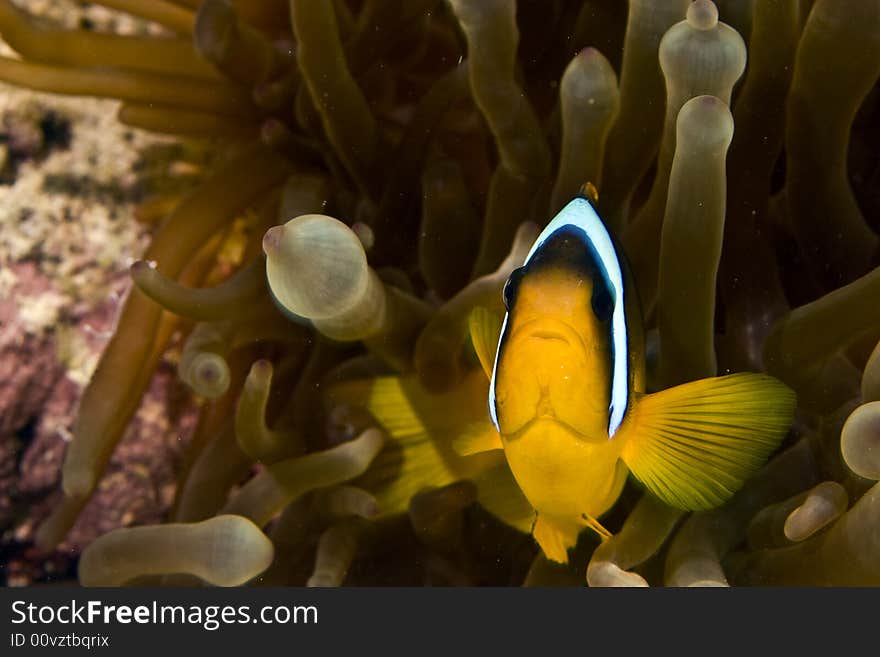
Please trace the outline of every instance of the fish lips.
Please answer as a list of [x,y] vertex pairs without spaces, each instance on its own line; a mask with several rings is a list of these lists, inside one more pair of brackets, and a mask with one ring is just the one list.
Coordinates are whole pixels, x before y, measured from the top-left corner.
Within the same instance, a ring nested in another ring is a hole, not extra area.
[[510,339],[518,342],[524,340],[549,340],[561,341],[573,348],[582,350],[585,354],[587,350],[582,336],[571,326],[563,320],[544,317],[528,321],[519,326],[512,332]]

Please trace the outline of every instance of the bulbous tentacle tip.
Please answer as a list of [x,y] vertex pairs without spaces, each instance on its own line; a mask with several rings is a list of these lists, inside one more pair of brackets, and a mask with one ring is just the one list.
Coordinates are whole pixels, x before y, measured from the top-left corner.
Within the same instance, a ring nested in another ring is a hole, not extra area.
[[284,226],[275,226],[267,230],[263,238],[262,245],[264,253],[268,256],[278,253],[283,239]]
[[622,569],[614,563],[607,561],[589,564],[587,571],[587,581],[589,586],[594,587],[649,587],[648,582],[640,575],[636,573],[627,571]]
[[715,579],[699,579],[687,584],[687,587],[694,588],[729,588],[729,584]]
[[142,289],[159,276],[157,271],[155,262],[143,260],[137,260],[129,266],[129,274],[135,286]]
[[264,359],[260,359],[251,364],[250,374],[249,376],[261,381],[265,381],[271,378],[273,371],[273,366],[270,360]]
[[788,540],[795,542],[804,540],[825,527],[829,525],[846,512],[849,500],[846,490],[842,485],[834,481],[828,481],[818,485],[810,491],[805,500],[788,515],[784,522],[783,533]]
[[726,103],[717,97],[710,95],[702,95],[691,99],[682,106],[677,121],[677,128],[681,142],[699,144],[706,148],[727,148],[732,139],[734,130],[733,117]]
[[260,135],[262,142],[270,144],[274,142],[285,135],[286,129],[283,123],[279,120],[270,116],[262,122],[260,126]]
[[270,288],[277,301],[292,313],[314,320],[332,318],[357,310],[359,303],[369,303],[365,296],[370,290],[370,280],[374,277],[368,265],[363,245],[353,230],[340,221],[325,215],[307,214],[293,218],[282,226],[270,229],[264,236],[263,247],[267,257],[267,277]]
[[306,583],[306,587],[311,588],[331,588],[336,586],[336,582],[331,576],[324,574],[317,574],[310,577]]
[[234,10],[231,6],[221,0],[208,0],[202,4],[197,13],[194,31],[194,44],[197,49],[208,58],[220,56],[227,51],[232,42],[236,19]]
[[200,353],[194,359],[191,366],[191,383],[198,392],[209,399],[214,399],[220,397],[228,390],[231,380],[231,375],[228,364],[221,356],[211,353]]
[[689,25],[695,29],[700,30],[710,30],[717,26],[719,15],[717,7],[711,0],[697,0],[688,7],[686,18]]
[[130,274],[134,277],[140,277],[155,269],[156,267],[154,262],[145,260],[138,260],[131,264],[130,269]]
[[358,238],[365,250],[371,250],[375,243],[375,236],[373,231],[367,223],[357,222],[351,226],[351,229]]
[[62,489],[65,495],[70,498],[84,498],[90,495],[94,489],[97,482],[94,471],[85,467],[80,467],[80,464],[73,464],[65,463],[62,469]]
[[856,474],[867,479],[880,480],[880,401],[872,401],[856,408],[847,419],[841,431],[840,439],[842,456],[847,466]]
[[726,104],[718,98],[714,96],[710,95],[704,95],[694,98],[703,108],[707,109],[711,109],[718,108],[722,106],[726,106]]

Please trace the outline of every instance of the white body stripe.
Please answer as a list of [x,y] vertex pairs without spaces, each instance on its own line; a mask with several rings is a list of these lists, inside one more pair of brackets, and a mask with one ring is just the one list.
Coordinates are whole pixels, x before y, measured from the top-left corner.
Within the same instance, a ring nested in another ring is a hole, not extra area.
[[[628,403],[628,350],[623,276],[619,260],[611,238],[603,223],[589,202],[585,198],[577,197],[565,206],[544,229],[538,237],[525,259],[524,265],[528,264],[532,257],[553,234],[567,226],[572,226],[582,231],[589,242],[593,245],[615,293],[614,306],[612,316],[611,336],[614,355],[612,366],[611,399],[610,403],[608,432],[609,438],[613,437],[622,422]],[[509,316],[505,314],[494,363],[489,393],[489,404],[490,416],[496,428],[500,430],[497,418],[495,391],[497,369],[501,346]]]

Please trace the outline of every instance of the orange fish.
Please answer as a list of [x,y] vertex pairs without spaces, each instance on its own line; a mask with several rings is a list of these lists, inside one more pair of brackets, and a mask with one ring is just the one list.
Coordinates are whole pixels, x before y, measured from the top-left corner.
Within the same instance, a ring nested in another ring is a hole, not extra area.
[[[483,308],[475,309],[469,320],[472,343],[490,384],[469,377],[459,389],[439,398],[421,390],[413,379],[378,379],[365,404],[395,439],[403,440],[401,457],[423,473],[433,473],[421,485],[440,485],[464,476],[478,480],[479,500],[499,517],[521,528],[528,517],[528,527],[548,558],[562,563],[584,527],[594,530],[604,539],[611,535],[598,521],[616,502],[630,473],[666,504],[685,510],[711,509],[727,500],[778,446],[790,426],[796,401],[793,391],[774,378],[763,374],[743,373],[695,381],[646,395],[643,330],[635,290],[620,250],[586,197],[574,198],[540,234],[522,266],[512,273],[502,292],[507,313],[502,318]],[[413,436],[420,436],[434,451],[433,456],[413,448]],[[476,397],[488,400],[488,412],[473,410]],[[476,466],[478,457],[495,459]],[[504,490],[509,500],[499,499],[498,490]]]

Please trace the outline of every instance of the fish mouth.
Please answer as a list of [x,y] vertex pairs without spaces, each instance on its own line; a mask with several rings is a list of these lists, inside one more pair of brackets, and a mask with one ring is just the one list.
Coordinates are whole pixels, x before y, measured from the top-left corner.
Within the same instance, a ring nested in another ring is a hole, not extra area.
[[543,340],[559,340],[569,344],[569,340],[561,332],[543,329],[532,332],[530,337]]
[[521,339],[534,339],[546,341],[560,341],[570,346],[584,348],[583,340],[575,329],[563,321],[544,317],[529,321],[520,326],[511,337],[517,336]]

